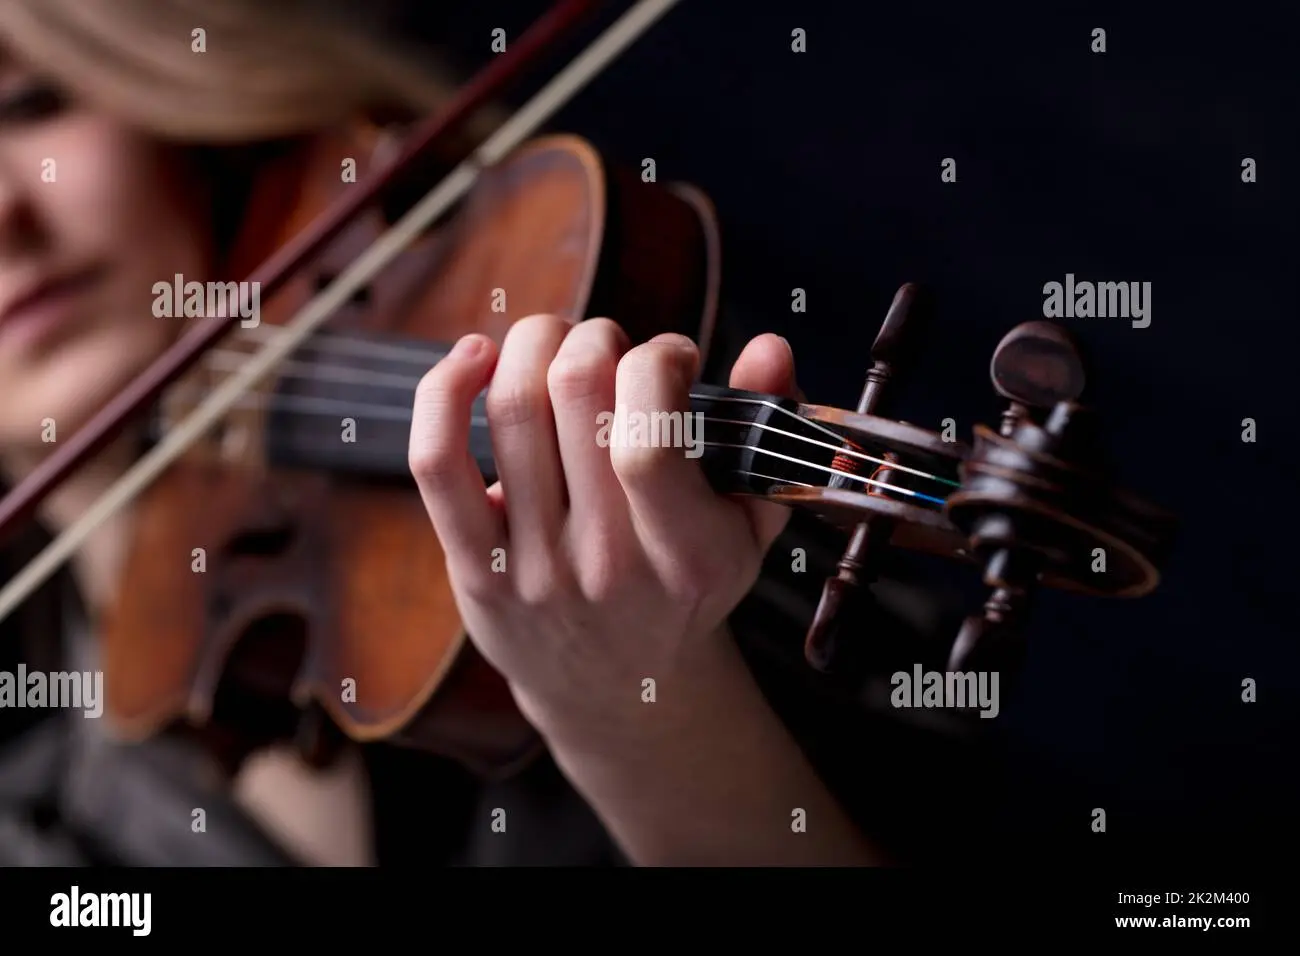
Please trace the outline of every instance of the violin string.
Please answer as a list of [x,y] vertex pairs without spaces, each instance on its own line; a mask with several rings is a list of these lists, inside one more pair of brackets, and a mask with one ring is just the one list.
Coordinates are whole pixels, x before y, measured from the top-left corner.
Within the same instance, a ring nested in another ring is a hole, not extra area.
[[[406,390],[414,390],[421,378],[391,372],[371,371],[358,367],[336,366],[321,366],[314,363],[300,362],[291,359],[280,363],[277,368],[282,374],[277,377],[293,380],[365,385]],[[234,371],[241,367],[246,356],[238,351],[214,349],[210,354],[210,364],[216,371]]]
[[[764,423],[706,417],[706,421],[754,427],[773,432],[792,439],[832,450],[841,455],[875,463],[882,466],[888,465],[894,470],[907,472],[919,477],[945,484],[955,488],[961,488],[961,483],[910,467],[872,456],[854,449],[842,447],[843,438],[828,429],[820,429],[828,432],[838,439],[838,444],[832,444],[777,428]],[[738,399],[735,400],[763,404],[791,414],[797,421],[819,428],[818,423],[794,414],[774,403],[753,399]],[[692,394],[693,398],[699,397],[717,401],[733,400],[730,396],[699,396]],[[837,473],[848,475],[851,473],[837,469]]]
[[[842,471],[793,456],[784,455],[755,445],[715,442],[705,440],[699,443],[699,447],[727,448],[769,455],[803,467],[809,468],[863,483],[871,487],[893,492],[942,506],[946,503],[943,499],[881,481]],[[743,470],[736,470],[736,473],[769,480],[780,485],[795,485],[812,488],[817,486],[810,483]],[[473,415],[470,422],[475,425],[487,426],[487,419]],[[379,410],[393,413],[401,410],[376,405]],[[304,404],[314,401],[328,402],[328,400],[303,399]],[[297,396],[281,396],[280,398],[292,400]],[[348,407],[355,411],[355,406],[348,402]],[[707,417],[704,421],[721,421]],[[410,417],[408,412],[404,420],[409,421]]]
[[[921,478],[959,488],[961,483],[924,471],[843,447],[843,436],[808,419],[794,413],[774,402],[736,396],[704,396],[692,394],[692,398],[762,405],[789,416],[807,426],[814,427],[836,439],[836,444],[831,444],[761,423],[705,417],[707,421],[725,424],[752,426],[799,441],[823,447],[850,457],[880,465],[889,465],[895,470],[907,472]],[[289,361],[281,362],[279,368],[288,380],[322,381],[390,387],[413,391],[421,378],[386,372],[374,372],[343,366],[326,366]],[[410,420],[410,410],[404,406],[365,405],[370,415],[388,420]],[[242,363],[242,354],[227,350],[212,350],[212,358],[226,370],[236,370]],[[306,414],[314,413],[303,407]],[[286,405],[284,411],[294,410]]]
[[[313,396],[278,394],[270,396],[249,395],[236,404],[239,409],[275,412],[279,410],[308,415],[347,414],[381,420],[411,423],[412,411],[409,406],[385,405]],[[920,478],[959,488],[961,483],[917,469],[799,434],[764,423],[722,418],[705,415],[702,420],[706,422],[756,428],[786,437],[794,441],[824,448],[849,456],[912,474]],[[487,419],[481,416],[471,416],[471,426],[487,427]],[[831,473],[859,480],[866,480],[842,469],[830,469]],[[746,402],[769,405],[782,411],[779,405],[756,399],[740,399]],[[729,397],[707,396],[692,394],[692,398],[727,401]],[[290,375],[285,378],[316,380],[316,375]],[[296,363],[284,362],[279,368],[292,373]],[[815,424],[804,418],[789,413],[802,424]],[[794,462],[819,467],[802,459],[787,458]],[[413,381],[403,380],[404,386],[413,386]],[[358,372],[364,382],[366,373]],[[300,366],[314,371],[314,366]],[[882,488],[892,487],[876,482]],[[341,369],[348,373],[358,370]]]
[[[319,333],[299,353],[306,352],[313,343],[319,342],[325,350],[369,354],[378,357],[417,361],[430,367],[448,355],[448,349],[378,343],[335,333]],[[758,404],[794,418],[834,439],[836,443],[832,445],[758,423],[733,422],[733,424],[750,424],[839,452],[847,456],[880,465],[889,464],[895,469],[957,488],[961,483],[843,447],[845,437],[816,422],[796,414],[776,403],[763,400],[728,396],[709,396],[713,400]],[[281,364],[281,369],[302,378],[371,385],[390,384],[396,388],[415,388],[420,378],[408,379],[397,374],[381,372],[372,373],[344,367],[309,365],[286,362]],[[276,336],[275,327],[258,326],[253,330],[264,338]],[[219,351],[218,356],[240,354]],[[227,370],[239,367],[228,364]]]
[[[399,344],[368,339],[340,333],[320,332],[310,338],[299,352],[315,351],[340,352],[365,357],[395,361],[409,361],[414,364],[429,367],[447,356],[450,350],[448,346],[427,346],[417,342],[403,342]],[[274,326],[260,325],[249,329],[239,329],[240,337],[263,342],[284,336],[283,330]]]
[[[332,333],[322,333],[312,339],[298,351],[300,355],[307,355],[313,343],[320,342],[326,351],[349,351],[355,354],[369,354],[377,358],[394,358],[402,360],[417,360],[426,370],[446,358],[448,349],[423,349],[419,346],[393,345]],[[291,374],[284,377],[302,380],[336,381],[340,384],[389,385],[401,389],[414,389],[421,377],[408,378],[388,372],[366,372],[337,365],[282,363],[280,368]],[[692,398],[706,398],[710,401],[747,403],[751,405],[761,405],[825,434],[836,442],[834,446],[801,436],[790,436],[876,464],[894,464],[884,459],[842,448],[846,437],[819,423],[796,414],[783,406],[756,398],[743,398],[732,395],[692,395]],[[894,463],[898,471],[903,471],[961,489],[961,483]],[[277,331],[267,326],[256,327],[273,336]],[[236,352],[217,350],[216,355],[240,355]],[[758,425],[763,429],[771,425]]]
[[751,450],[833,475],[861,482],[869,486],[880,488],[907,496],[920,499],[941,506],[947,504],[944,500],[909,489],[835,469],[769,450],[752,446],[711,442],[701,443],[709,447],[720,447],[744,450]]

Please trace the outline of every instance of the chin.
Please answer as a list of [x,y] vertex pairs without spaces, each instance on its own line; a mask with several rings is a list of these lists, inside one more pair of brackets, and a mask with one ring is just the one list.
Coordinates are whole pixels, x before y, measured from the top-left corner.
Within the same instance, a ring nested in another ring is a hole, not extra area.
[[156,335],[143,334],[153,329],[117,325],[90,328],[62,343],[46,355],[20,367],[17,375],[3,374],[4,387],[0,391],[0,447],[24,446],[37,451],[51,447],[41,439],[50,419],[55,423],[57,441],[65,441],[88,423],[116,394],[138,377],[165,345]]
[[58,374],[47,377],[34,377],[28,388],[14,392],[21,399],[7,406],[0,432],[6,442],[18,422],[30,440],[43,444],[42,433],[53,420],[57,429],[57,440],[62,441],[83,428],[132,378],[129,369],[105,368],[101,354],[99,362],[84,362],[68,365],[61,362]]
[[42,457],[82,428],[101,405],[90,404],[81,397],[39,388],[33,382],[33,387],[21,393],[21,400],[7,403],[4,396],[0,396],[0,404],[4,409],[3,418],[0,422],[0,448],[21,450]]

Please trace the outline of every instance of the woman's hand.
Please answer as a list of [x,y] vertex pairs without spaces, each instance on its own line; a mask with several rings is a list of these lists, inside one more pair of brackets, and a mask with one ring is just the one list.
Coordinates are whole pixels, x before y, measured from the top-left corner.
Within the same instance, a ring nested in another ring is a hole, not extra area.
[[[554,316],[533,316],[514,323],[500,349],[486,336],[469,335],[421,381],[416,396],[409,462],[445,554],[462,620],[480,651],[508,679],[525,714],[541,729],[579,727],[617,735],[637,721],[649,679],[660,696],[698,685],[713,661],[729,658],[716,646],[729,640],[721,625],[755,582],[763,556],[783,527],[789,512],[775,504],[722,498],[709,487],[697,460],[683,447],[628,447],[615,429],[612,442],[600,442],[602,413],[690,412],[688,392],[700,360],[692,341],[666,334],[634,349],[616,324],[600,318],[573,325]],[[783,339],[769,334],[752,341],[737,362],[730,380],[733,387],[788,396],[795,391],[792,353]],[[488,489],[467,449],[472,403],[484,387],[499,482]],[[682,429],[685,438],[701,441],[700,429]]]
[[[417,393],[409,461],[443,548],[462,619],[479,649],[510,683],[522,711],[546,738],[557,763],[635,865],[855,865],[880,859],[827,789],[754,681],[722,623],[756,581],[763,555],[784,526],[787,510],[771,503],[728,499],[713,493],[689,448],[628,447],[617,429],[602,443],[601,415],[689,411],[688,392],[699,360],[695,347],[683,337],[666,335],[631,350],[623,333],[610,321],[592,320],[575,325],[540,315],[513,324],[500,351],[484,336],[468,336],[424,378]],[[780,395],[796,394],[792,356],[784,341],[771,335],[752,340],[732,371],[731,386]],[[488,490],[467,450],[471,403],[488,383],[487,410],[500,482]],[[698,429],[679,433],[699,440]]]

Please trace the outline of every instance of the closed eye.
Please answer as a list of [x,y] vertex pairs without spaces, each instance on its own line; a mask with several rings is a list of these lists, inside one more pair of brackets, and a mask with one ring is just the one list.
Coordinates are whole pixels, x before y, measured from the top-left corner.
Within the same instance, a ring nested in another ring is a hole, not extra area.
[[35,122],[50,118],[60,113],[67,106],[67,97],[63,90],[54,84],[46,81],[31,81],[9,91],[0,91],[0,124],[19,124]]

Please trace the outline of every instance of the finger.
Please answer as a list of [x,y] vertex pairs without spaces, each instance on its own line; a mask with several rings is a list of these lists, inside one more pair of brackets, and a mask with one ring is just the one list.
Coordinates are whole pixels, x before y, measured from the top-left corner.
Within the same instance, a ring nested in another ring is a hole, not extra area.
[[554,315],[535,315],[514,322],[508,330],[486,398],[486,409],[499,480],[505,501],[507,522],[515,560],[532,562],[539,568],[560,534],[566,509],[566,492],[547,381],[548,370],[572,324]]
[[608,439],[617,420],[615,394],[617,364],[632,344],[622,329],[609,319],[590,319],[573,327],[566,337],[548,371],[548,385],[565,480],[571,507],[570,519],[577,542],[595,543],[595,534],[617,533],[617,525],[627,521],[627,500],[611,464]]
[[730,387],[760,392],[781,397],[794,397],[797,390],[793,352],[787,340],[777,335],[768,333],[756,337],[748,343],[737,358],[733,366],[730,381]]
[[422,377],[414,396],[412,425],[408,449],[408,463],[435,531],[449,560],[465,566],[480,562],[485,569],[488,565],[487,557],[502,538],[502,525],[486,499],[483,476],[469,451],[472,405],[491,377],[497,356],[496,344],[484,336],[472,335],[462,338],[449,354]]
[[730,538],[723,523],[729,514],[718,509],[719,498],[708,483],[697,461],[703,438],[701,422],[689,412],[689,389],[698,368],[699,356],[694,344],[682,336],[664,335],[629,351],[617,366],[616,405],[626,417],[626,426],[611,437],[611,461],[628,501],[638,535],[651,559],[664,574],[674,574],[683,561],[699,560],[714,552],[719,541]]
[[[733,388],[763,393],[783,397],[795,397],[802,401],[803,397],[797,386],[793,352],[787,340],[771,333],[752,338],[734,364],[729,384]],[[744,498],[741,502],[748,516],[760,549],[765,553],[785,527],[791,513],[787,507],[753,498]]]

